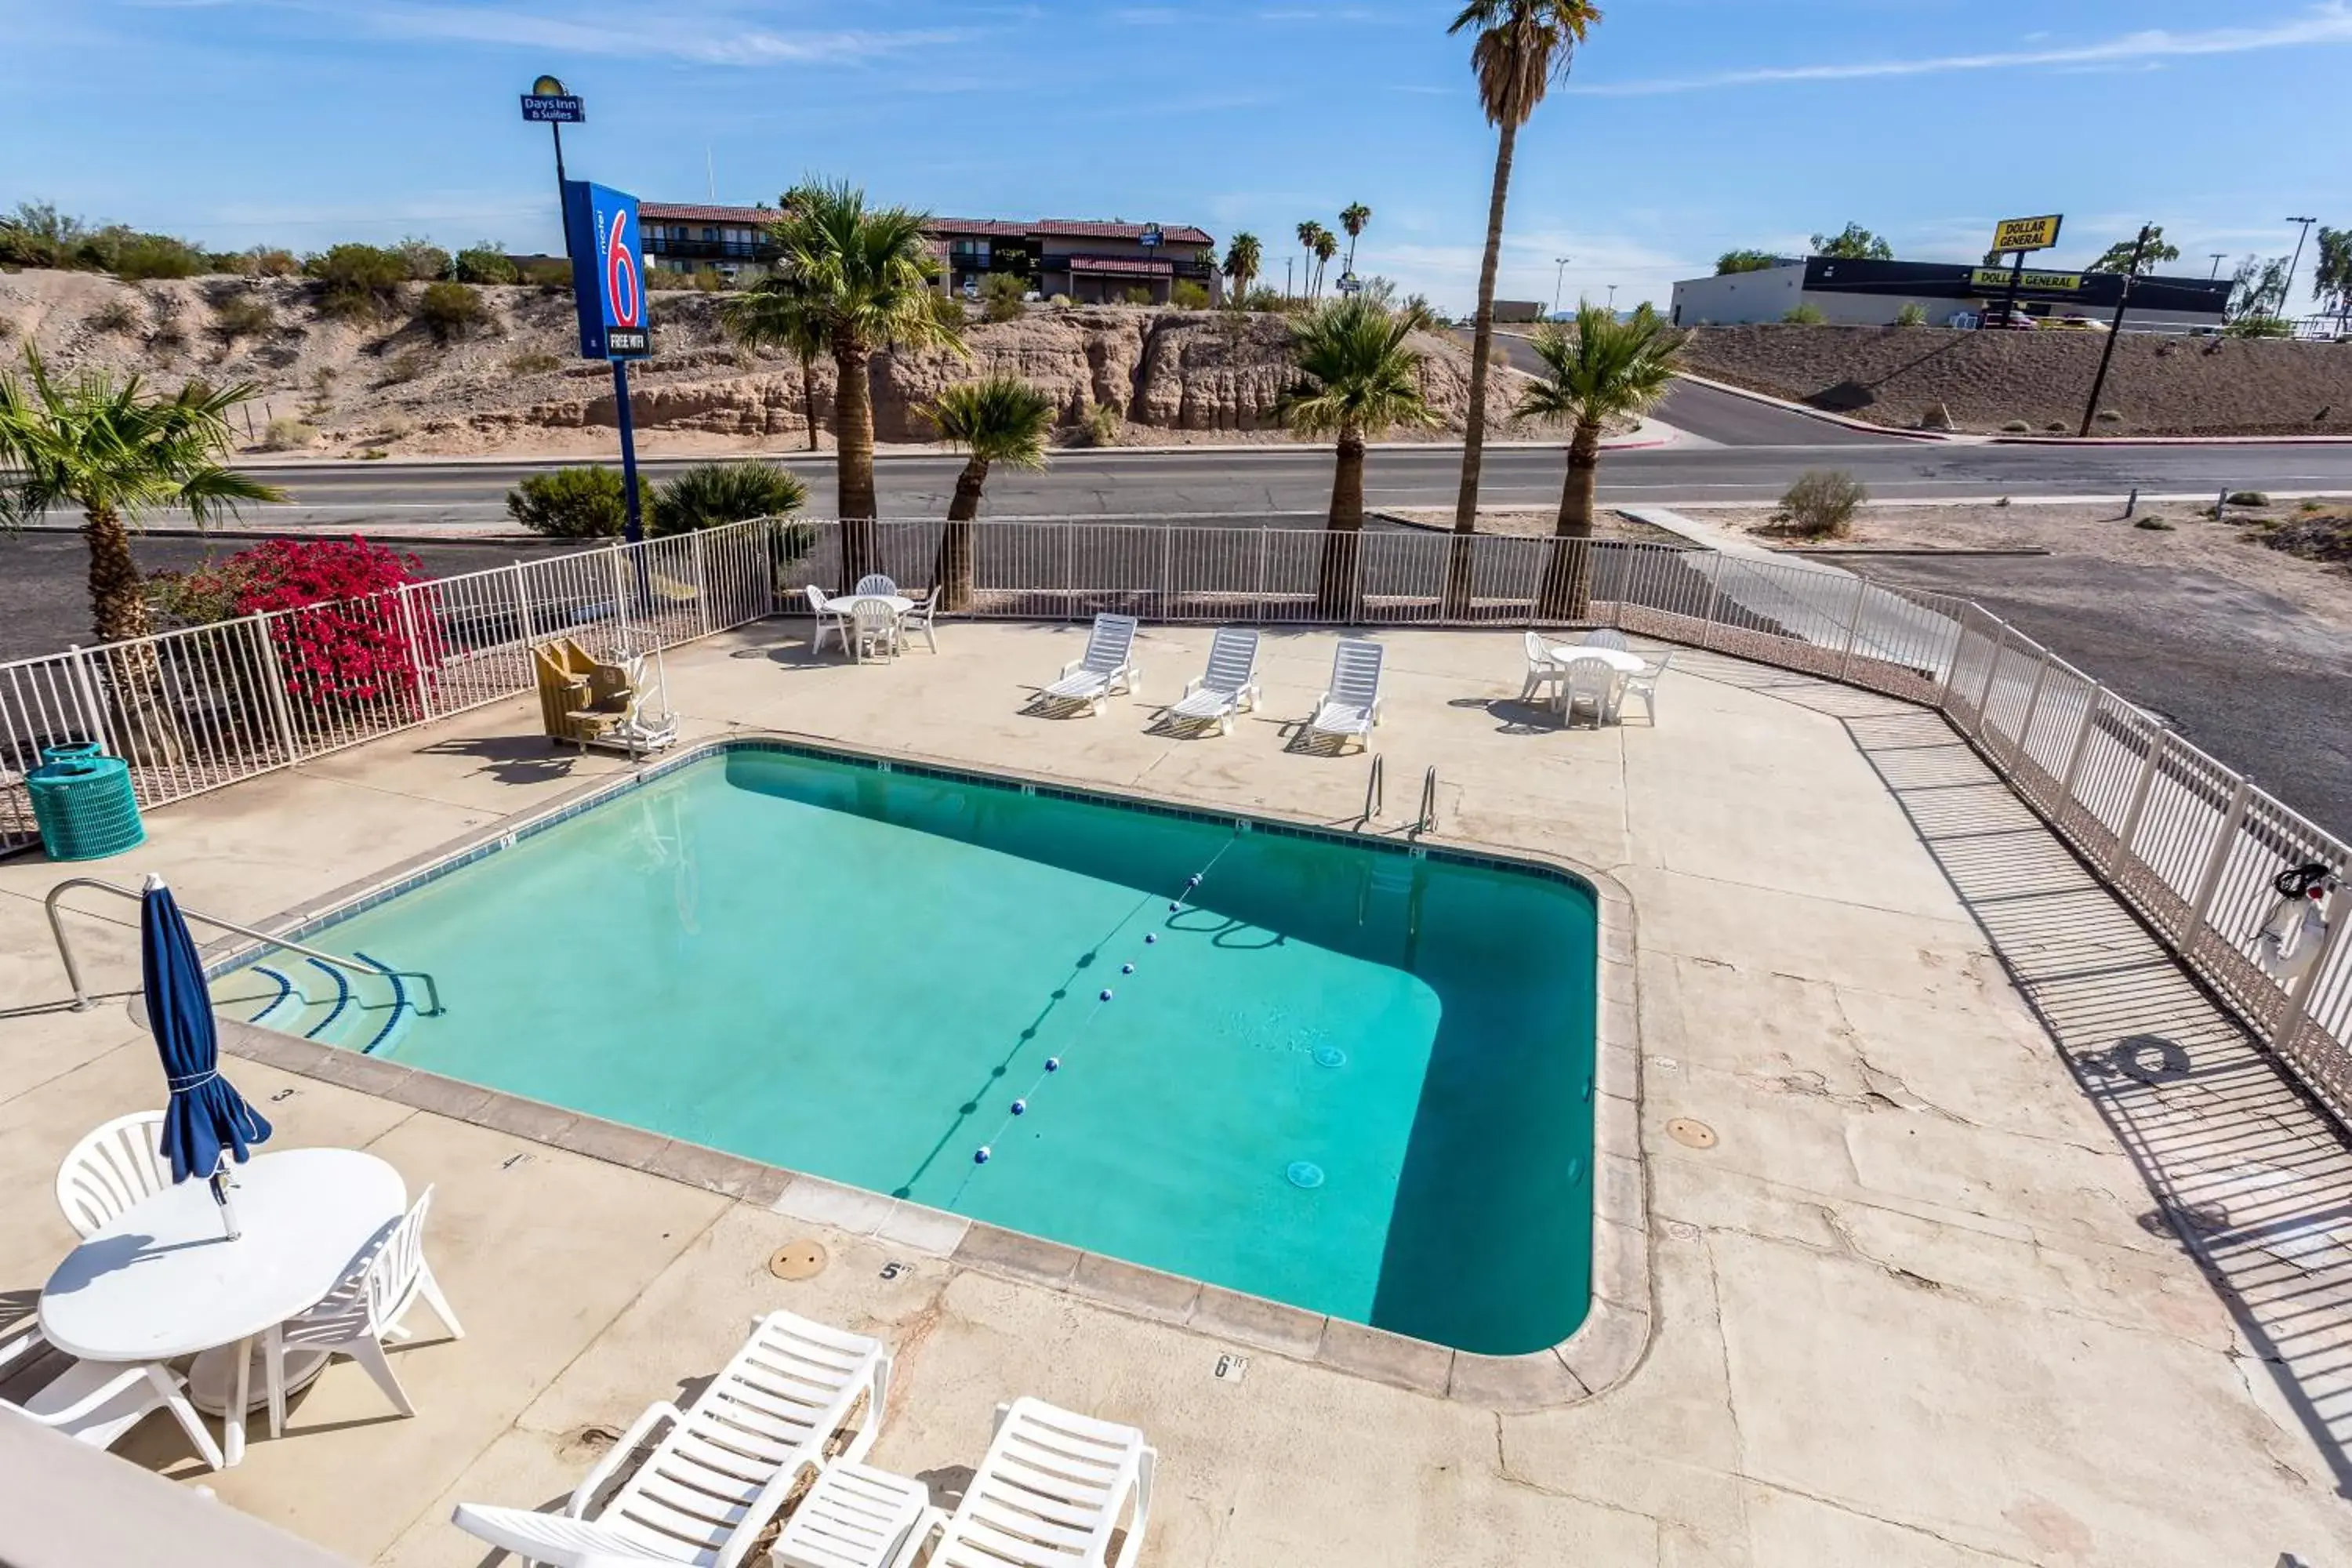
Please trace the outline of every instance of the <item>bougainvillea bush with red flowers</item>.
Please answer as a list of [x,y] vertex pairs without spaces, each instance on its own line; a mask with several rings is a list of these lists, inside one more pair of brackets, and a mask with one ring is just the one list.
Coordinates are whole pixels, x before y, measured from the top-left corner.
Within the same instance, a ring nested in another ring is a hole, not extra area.
[[419,596],[405,617],[392,590],[425,580],[421,561],[355,537],[346,540],[272,540],[185,574],[163,574],[150,581],[155,599],[175,620],[196,624],[273,612],[267,625],[289,694],[301,704],[347,706],[407,699],[438,661],[437,620],[429,601]]

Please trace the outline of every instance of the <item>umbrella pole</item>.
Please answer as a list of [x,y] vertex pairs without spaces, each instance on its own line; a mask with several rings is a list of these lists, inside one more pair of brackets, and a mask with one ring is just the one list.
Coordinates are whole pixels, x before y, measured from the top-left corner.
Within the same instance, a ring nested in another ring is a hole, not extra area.
[[226,1238],[232,1241],[238,1239],[242,1234],[227,1194],[229,1184],[228,1158],[224,1153],[209,1181],[211,1193],[220,1213]]

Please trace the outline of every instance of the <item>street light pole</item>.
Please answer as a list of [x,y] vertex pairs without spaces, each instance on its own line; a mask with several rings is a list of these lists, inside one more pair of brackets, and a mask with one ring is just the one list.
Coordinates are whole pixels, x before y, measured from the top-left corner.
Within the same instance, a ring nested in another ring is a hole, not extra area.
[[1556,258],[1556,272],[1555,293],[1550,314],[1556,318],[1559,312],[1560,297],[1564,278],[1564,268],[1573,258],[1564,256]]
[[1608,306],[1613,316],[1614,310],[1614,297],[1620,285],[1612,283],[1607,286],[1609,294]]
[[2291,216],[2284,221],[2301,226],[2301,230],[2286,279],[2285,291],[2279,304],[2280,314],[2284,318],[2288,310],[2293,295],[2293,285],[2296,270],[2299,267],[2300,256],[2311,228],[2317,221],[2315,217],[2301,216]]
[[2229,253],[2211,253],[2212,268],[2209,275],[2209,280],[2218,279],[2218,271],[2221,262],[2228,258]]
[[2118,300],[2078,434],[2078,438],[2090,436],[2135,283],[2137,278],[2144,255],[2154,236],[2154,226],[2144,225],[2136,240],[2130,262],[2123,278]]

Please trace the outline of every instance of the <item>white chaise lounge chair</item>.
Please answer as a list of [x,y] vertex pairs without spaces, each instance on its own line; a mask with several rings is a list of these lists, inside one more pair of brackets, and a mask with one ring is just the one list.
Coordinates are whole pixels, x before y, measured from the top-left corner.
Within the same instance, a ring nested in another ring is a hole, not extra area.
[[1060,677],[1042,690],[1040,700],[1052,703],[1086,706],[1097,716],[1108,696],[1122,692],[1132,695],[1137,689],[1139,673],[1133,662],[1133,646],[1139,622],[1132,616],[1104,614],[1095,616],[1083,658],[1066,666]]
[[1230,734],[1233,716],[1239,711],[1255,711],[1261,698],[1254,669],[1260,635],[1253,629],[1226,627],[1215,631],[1205,673],[1188,683],[1181,699],[1167,710],[1170,720],[1199,725],[1215,724],[1222,734]]
[[[550,1568],[648,1568],[688,1563],[697,1568],[738,1568],[804,1476],[823,1471],[826,1446],[865,1396],[864,1419],[838,1458],[854,1464],[872,1447],[885,1405],[890,1361],[880,1342],[778,1310],[758,1321],[750,1340],[685,1410],[658,1400],[637,1418],[578,1488],[562,1515],[467,1503],[457,1506],[451,1521],[484,1542]],[[594,1500],[626,1458],[665,1424],[668,1428],[656,1447],[600,1509]]]
[[1317,699],[1314,714],[1307,722],[1307,738],[1309,743],[1327,739],[1342,747],[1349,738],[1367,744],[1370,731],[1381,722],[1383,647],[1370,640],[1349,638],[1338,643],[1329,689]]
[[[1139,1558],[1146,1537],[1157,1457],[1136,1428],[1075,1414],[1026,1396],[998,1408],[995,1436],[952,1515],[933,1509],[889,1561],[897,1568],[905,1568],[935,1536],[930,1568],[1126,1568]],[[856,1478],[839,1468],[828,1471],[803,1509],[821,1513],[831,1494]],[[779,1561],[798,1568],[803,1560],[793,1551],[791,1527],[778,1542]],[[1114,1558],[1111,1541],[1130,1500],[1134,1509]],[[850,1568],[856,1559],[815,1559],[824,1568]]]

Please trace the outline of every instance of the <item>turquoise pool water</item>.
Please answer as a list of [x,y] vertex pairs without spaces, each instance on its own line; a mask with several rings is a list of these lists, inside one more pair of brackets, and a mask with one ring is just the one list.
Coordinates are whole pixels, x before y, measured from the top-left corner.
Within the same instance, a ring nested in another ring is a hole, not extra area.
[[434,973],[446,1013],[412,1025],[387,1053],[416,1066],[1316,1310],[1485,1353],[1523,1352],[1559,1342],[1583,1320],[1589,1279],[1596,914],[1583,885],[1486,862],[1390,850],[774,749],[737,747],[686,765],[330,927],[310,942]]

